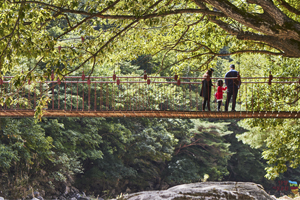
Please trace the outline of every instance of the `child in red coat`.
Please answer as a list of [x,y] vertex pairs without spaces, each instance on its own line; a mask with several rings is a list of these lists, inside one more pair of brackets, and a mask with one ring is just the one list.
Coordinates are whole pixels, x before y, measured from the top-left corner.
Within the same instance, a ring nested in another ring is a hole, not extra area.
[[223,98],[223,91],[227,89],[227,87],[223,87],[223,80],[219,79],[217,82],[218,88],[217,86],[217,91],[215,95],[216,98],[218,103],[218,111],[220,111],[221,106]]

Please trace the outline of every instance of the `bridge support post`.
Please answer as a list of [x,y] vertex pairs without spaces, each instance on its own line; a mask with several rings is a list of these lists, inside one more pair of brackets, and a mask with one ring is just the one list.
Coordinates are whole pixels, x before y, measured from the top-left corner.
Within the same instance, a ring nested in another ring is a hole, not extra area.
[[271,82],[273,78],[272,73],[271,75],[271,71],[269,71],[269,76],[268,85],[271,85],[272,82]]

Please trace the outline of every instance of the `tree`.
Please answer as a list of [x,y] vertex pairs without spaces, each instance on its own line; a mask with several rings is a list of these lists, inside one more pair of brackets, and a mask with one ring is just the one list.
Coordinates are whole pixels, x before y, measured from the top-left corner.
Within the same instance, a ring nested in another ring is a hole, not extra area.
[[[123,59],[133,59],[140,55],[156,55],[163,52],[161,63],[162,68],[173,66],[178,69],[186,67],[188,60],[192,70],[198,70],[218,56],[224,56],[229,54],[248,53],[264,53],[296,58],[300,57],[300,39],[299,2],[294,0],[249,0],[245,1],[237,0],[232,1],[226,0],[221,1],[217,0],[165,1],[153,1],[138,0],[129,2],[119,0],[113,1],[101,1],[79,0],[64,1],[60,0],[52,1],[20,1],[0,0],[1,5],[0,56],[1,75],[7,74],[24,59],[30,59],[32,63],[18,79],[20,83],[26,79],[36,79],[36,69],[42,63],[47,64],[39,74],[39,79],[42,74],[49,77],[53,67],[60,78],[84,67],[89,64],[93,66],[91,73],[95,67],[106,62],[115,63]],[[164,62],[165,58],[172,52],[176,52],[177,58],[175,62],[165,67]],[[229,53],[219,53],[225,44],[230,46]]]
[[[27,191],[29,187],[37,188],[39,184],[47,182],[46,178],[41,179],[41,176],[45,175],[46,171],[44,165],[47,163],[51,163],[57,156],[53,154],[52,147],[53,139],[50,137],[46,137],[43,129],[40,124],[34,123],[34,120],[29,118],[25,119],[14,119],[8,118],[0,120],[1,127],[0,128],[1,139],[0,146],[0,168],[1,184],[0,188],[4,196],[8,196],[14,199],[24,197],[32,191]],[[49,173],[53,172],[56,170],[49,170]]]
[[226,136],[225,135],[226,142],[230,143],[230,151],[235,153],[233,154],[228,162],[228,167],[229,175],[222,180],[231,181],[254,182],[262,185],[266,191],[271,190],[272,186],[274,186],[275,181],[271,181],[264,177],[265,173],[265,167],[267,166],[266,162],[261,155],[262,151],[262,147],[257,149],[250,146],[242,142],[237,140],[236,135],[246,133],[244,132],[248,131],[239,126],[237,122],[241,120],[231,119],[231,123],[228,129],[234,133]]
[[209,180],[213,181],[217,180],[221,181],[224,176],[228,175],[227,167],[228,161],[233,154],[229,149],[230,144],[225,142],[224,136],[232,134],[232,132],[228,130],[228,123],[214,123],[206,121],[195,120],[191,120],[194,124],[194,129],[190,129],[188,133],[183,132],[179,127],[173,126],[180,130],[178,136],[181,136],[180,141],[175,150],[174,155],[168,165],[168,170],[166,170],[166,180],[170,185],[174,185],[182,183],[187,183],[199,181],[205,176],[205,174],[209,175]]
[[13,199],[24,198],[32,192],[30,188],[37,190],[44,190],[48,193],[64,192],[65,187],[74,182],[75,175],[82,174],[83,170],[83,165],[88,161],[102,158],[103,152],[98,148],[103,141],[101,137],[98,133],[99,126],[106,125],[105,120],[100,118],[90,119],[66,118],[58,120],[56,119],[44,119],[39,123],[35,123],[33,118],[16,119],[10,118],[5,118],[0,120],[0,170],[1,184],[0,188],[4,196]]

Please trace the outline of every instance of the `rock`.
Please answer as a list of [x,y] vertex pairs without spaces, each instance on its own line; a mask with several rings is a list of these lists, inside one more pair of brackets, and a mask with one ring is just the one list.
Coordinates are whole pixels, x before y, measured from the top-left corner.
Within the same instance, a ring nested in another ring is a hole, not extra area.
[[198,182],[200,183],[185,184],[172,187],[166,190],[156,191],[149,191],[141,192],[125,195],[123,196],[122,200],[148,200],[152,199],[159,200],[178,200],[182,199],[189,200],[194,200],[198,199],[205,200],[215,199],[222,200],[231,200],[235,199],[246,200],[276,200],[276,198],[272,197],[266,193],[261,185],[249,182]]
[[72,199],[75,198],[75,200],[90,200],[87,198],[83,197],[78,193],[74,193],[69,197],[72,197]]
[[40,197],[40,193],[36,191],[35,193],[34,191],[34,196],[39,200],[44,200],[44,199],[41,195]]
[[58,198],[61,200],[90,200],[90,198],[86,197],[85,193],[83,191],[82,195],[81,195],[79,190],[77,188],[70,186],[66,186],[64,190],[64,193]]
[[280,200],[293,200],[293,198],[289,197],[285,195],[277,199]]

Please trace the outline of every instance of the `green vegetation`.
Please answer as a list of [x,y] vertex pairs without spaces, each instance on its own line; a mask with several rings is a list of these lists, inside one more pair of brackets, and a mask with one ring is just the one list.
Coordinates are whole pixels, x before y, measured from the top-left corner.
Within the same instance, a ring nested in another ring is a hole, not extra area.
[[201,123],[197,121],[169,119],[161,120],[138,119],[134,120],[118,119],[103,119],[99,118],[91,119],[68,118],[64,119],[44,119],[36,125],[33,119],[1,119],[1,174],[1,190],[5,192],[4,195],[13,198],[19,198],[25,195],[29,186],[38,189],[46,189],[49,193],[63,185],[74,184],[79,188],[89,193],[96,192],[103,195],[103,191],[114,190],[119,193],[124,191],[128,186],[133,192],[147,189],[158,189],[165,184],[173,185],[198,181],[207,173],[211,180],[221,180],[223,176],[227,174],[227,162],[231,154],[228,148],[229,144],[221,138],[225,128],[224,124],[210,123]]
[[[0,104],[9,106],[20,105],[28,108],[32,107],[24,96],[14,97],[19,88],[25,85],[25,90],[32,91],[37,87],[36,83],[42,81],[41,87],[46,90],[50,87],[43,81],[51,79],[52,70],[55,75],[54,80],[63,80],[66,75],[78,75],[84,72],[88,76],[112,76],[113,71],[121,75],[142,75],[145,69],[148,74],[160,76],[172,76],[176,73],[180,76],[202,76],[204,70],[211,67],[215,68],[214,76],[223,77],[229,65],[235,63],[242,76],[260,77],[270,75],[284,77],[290,76],[299,77],[300,37],[299,1],[293,0],[232,0],[156,1],[152,0],[122,1],[61,0],[29,1],[0,0],[0,78],[13,75],[12,86],[5,94],[1,93]],[[216,180],[253,181],[261,184],[270,190],[274,182],[268,179],[291,179],[300,181],[298,167],[300,163],[299,140],[300,127],[297,119],[250,119],[238,121],[230,120],[141,119],[67,118],[62,119],[42,118],[42,112],[49,99],[47,95],[38,95],[35,119],[0,119],[0,189],[5,197],[16,198],[24,197],[30,193],[32,188],[41,190],[47,188],[48,193],[62,192],[63,188],[72,184],[88,194],[107,196],[129,191],[133,192],[142,190],[161,189],[178,184],[207,180]],[[299,111],[299,84],[282,85],[273,83],[272,85],[255,86],[251,90],[260,91],[261,96],[250,100],[255,110],[263,110],[275,106],[278,110]],[[124,95],[125,89],[120,86],[120,92],[124,97],[124,102],[120,101],[116,106],[125,107],[126,98],[135,98],[135,93],[140,93],[139,88],[127,88],[127,96]],[[245,94],[239,99],[241,108],[246,110],[251,103]],[[153,97],[151,107],[169,106],[170,102],[162,102]],[[56,87],[53,92],[64,91],[63,84]],[[75,100],[74,96],[68,99],[67,108]],[[195,90],[188,101],[193,101],[197,94]],[[79,92],[86,90],[88,86],[79,86]],[[162,88],[157,87],[161,95],[167,95]],[[153,88],[149,87],[147,93],[152,94]],[[143,102],[142,98],[136,98],[136,102]],[[67,89],[75,91],[75,85]],[[65,98],[61,94],[56,100]]]

